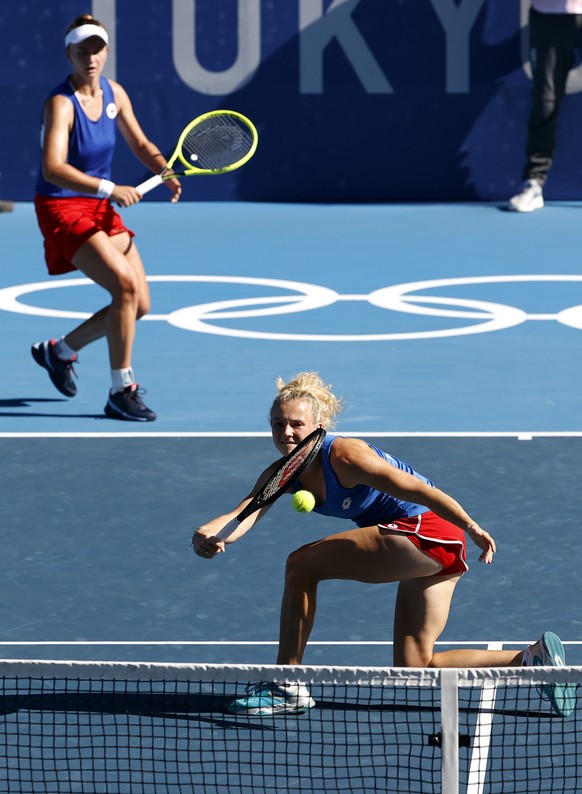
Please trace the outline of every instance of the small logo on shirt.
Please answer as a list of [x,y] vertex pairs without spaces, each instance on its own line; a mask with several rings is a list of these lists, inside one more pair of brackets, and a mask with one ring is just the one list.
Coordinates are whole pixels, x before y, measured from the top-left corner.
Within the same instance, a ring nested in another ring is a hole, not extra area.
[[106,107],[106,114],[109,119],[115,119],[117,115],[117,108],[115,103],[111,101]]
[[351,507],[352,499],[353,498],[349,497],[345,499],[344,499],[341,506],[343,510],[347,510]]

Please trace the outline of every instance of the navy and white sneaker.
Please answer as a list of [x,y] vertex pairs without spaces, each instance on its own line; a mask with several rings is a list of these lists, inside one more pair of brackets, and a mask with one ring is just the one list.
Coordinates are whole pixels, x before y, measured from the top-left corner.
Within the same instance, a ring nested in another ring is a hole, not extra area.
[[247,695],[243,698],[235,700],[227,707],[229,712],[244,714],[251,716],[265,716],[281,714],[299,713],[315,706],[315,702],[311,696],[308,689],[302,684],[290,683],[279,684],[266,682],[251,684],[246,689]]
[[509,200],[508,205],[509,210],[517,212],[526,213],[540,209],[544,207],[544,202],[542,186],[536,179],[528,179],[523,184],[520,191]]
[[157,416],[155,412],[150,409],[146,406],[141,398],[143,391],[139,389],[138,384],[134,383],[124,388],[124,390],[119,392],[110,392],[108,401],[105,407],[105,413],[107,417],[120,420],[148,422],[156,420]]
[[72,375],[76,375],[73,364],[79,362],[76,354],[69,360],[63,360],[58,357],[54,350],[57,340],[51,339],[46,341],[33,344],[31,350],[32,355],[37,364],[46,369],[54,386],[64,395],[68,397],[74,397],[77,392],[77,387],[73,380]]
[[[563,645],[559,637],[551,632],[545,632],[537,642],[525,649],[523,653],[523,666],[550,666],[561,667],[565,666],[565,653]],[[576,706],[576,684],[552,684],[539,687],[540,692],[544,698],[548,699],[556,713],[563,717],[569,716],[574,710]]]

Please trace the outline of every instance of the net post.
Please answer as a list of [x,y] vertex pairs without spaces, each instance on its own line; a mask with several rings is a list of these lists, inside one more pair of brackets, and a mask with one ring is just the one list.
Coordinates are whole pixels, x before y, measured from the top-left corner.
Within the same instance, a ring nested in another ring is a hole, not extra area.
[[442,794],[459,794],[459,734],[458,673],[457,669],[443,669],[440,674],[441,692],[441,719],[442,741],[442,767],[441,772]]

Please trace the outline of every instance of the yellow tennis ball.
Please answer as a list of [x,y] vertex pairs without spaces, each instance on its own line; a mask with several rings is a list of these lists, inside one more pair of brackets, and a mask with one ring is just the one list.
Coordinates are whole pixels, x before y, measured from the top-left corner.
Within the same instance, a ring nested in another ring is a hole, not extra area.
[[292,502],[294,509],[301,513],[310,512],[314,509],[316,503],[315,498],[311,492],[304,490],[300,490],[293,495]]

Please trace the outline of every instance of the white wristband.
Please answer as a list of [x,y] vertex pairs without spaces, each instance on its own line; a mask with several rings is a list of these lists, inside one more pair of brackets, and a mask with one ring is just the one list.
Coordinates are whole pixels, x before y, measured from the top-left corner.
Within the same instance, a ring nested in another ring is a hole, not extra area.
[[109,180],[101,179],[98,188],[96,195],[101,198],[109,198],[111,195],[115,187],[115,183]]

